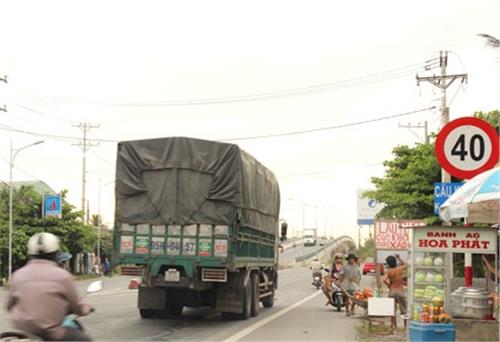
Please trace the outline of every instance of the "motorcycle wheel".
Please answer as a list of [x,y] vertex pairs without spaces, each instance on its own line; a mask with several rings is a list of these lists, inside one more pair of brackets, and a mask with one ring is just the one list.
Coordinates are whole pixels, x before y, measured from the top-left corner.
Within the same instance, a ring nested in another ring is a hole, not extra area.
[[336,297],[336,307],[338,312],[340,312],[342,310],[343,302],[342,304],[343,300],[343,299],[341,294],[337,294]]

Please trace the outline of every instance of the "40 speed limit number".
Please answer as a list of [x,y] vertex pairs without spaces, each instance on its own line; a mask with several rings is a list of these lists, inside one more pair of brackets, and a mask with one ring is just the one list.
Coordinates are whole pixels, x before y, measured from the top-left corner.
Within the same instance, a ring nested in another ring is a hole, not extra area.
[[435,150],[438,161],[443,168],[454,177],[462,179],[468,179],[472,178],[476,175],[493,168],[499,160],[499,139],[496,130],[487,122],[478,118],[467,117],[454,120],[447,124],[439,133],[436,140]]

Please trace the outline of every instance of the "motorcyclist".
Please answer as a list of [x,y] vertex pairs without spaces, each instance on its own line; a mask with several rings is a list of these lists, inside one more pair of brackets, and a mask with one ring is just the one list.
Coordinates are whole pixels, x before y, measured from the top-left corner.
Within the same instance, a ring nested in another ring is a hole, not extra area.
[[336,254],[335,257],[331,270],[331,272],[332,280],[336,281],[335,280],[340,278],[340,274],[343,268],[343,258],[341,254]]
[[320,279],[322,278],[321,270],[324,268],[323,263],[322,265],[318,258],[319,257],[315,256],[312,261],[309,267],[312,272],[313,283],[314,285],[314,278],[319,275]]
[[26,265],[14,273],[10,284],[7,305],[10,320],[15,328],[35,334],[46,340],[85,341],[91,341],[90,337],[83,331],[73,328],[63,327],[63,322],[66,315],[73,314],[84,316],[93,311],[93,306],[81,302],[71,273],[59,267],[56,261],[60,250],[58,238],[53,234],[44,232],[33,235],[28,242],[28,254],[31,258]]

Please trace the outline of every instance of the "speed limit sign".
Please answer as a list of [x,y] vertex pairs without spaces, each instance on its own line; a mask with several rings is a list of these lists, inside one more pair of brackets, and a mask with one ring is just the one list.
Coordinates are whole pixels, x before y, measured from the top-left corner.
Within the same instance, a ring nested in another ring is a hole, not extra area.
[[476,175],[494,167],[499,159],[499,139],[496,130],[487,122],[478,118],[468,117],[464,117],[452,121],[443,127],[439,133],[436,140],[435,149],[436,157],[442,168],[456,178],[464,179],[468,179],[472,178]]

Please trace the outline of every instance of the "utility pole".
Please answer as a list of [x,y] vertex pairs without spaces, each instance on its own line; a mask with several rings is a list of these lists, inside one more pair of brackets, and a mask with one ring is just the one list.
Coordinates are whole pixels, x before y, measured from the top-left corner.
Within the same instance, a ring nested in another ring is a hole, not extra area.
[[[86,152],[92,147],[99,145],[88,141],[87,135],[89,131],[93,128],[98,128],[100,125],[94,125],[84,122],[77,125],[73,125],[73,127],[77,127],[81,129],[83,133],[82,141],[75,145],[81,147],[82,151],[82,189],[81,206],[81,210],[84,216],[83,222],[88,222],[89,218],[86,209]],[[85,215],[87,217],[85,220]]]
[[[0,82],[3,82],[7,84],[8,83],[8,79],[7,75],[4,75],[2,79],[2,77],[0,77]],[[0,111],[8,112],[7,111],[7,109],[5,104],[4,103],[3,107],[0,107]]]
[[413,132],[412,130],[413,128],[418,129],[424,129],[425,139],[425,144],[429,144],[430,142],[430,137],[428,133],[428,123],[426,120],[422,125],[419,121],[419,123],[415,125],[413,125],[410,123],[407,124],[409,125],[403,125],[399,124],[398,128],[406,128]]
[[[456,80],[459,79],[462,83],[466,83],[468,78],[467,74],[453,74],[447,75],[446,70],[448,62],[448,51],[440,51],[439,56],[439,65],[441,70],[441,74],[437,75],[422,77],[416,76],[417,82],[417,86],[420,85],[420,82],[428,82],[437,87],[441,89],[442,93],[441,98],[441,128],[445,126],[449,121],[449,109],[447,105],[447,96],[446,92],[448,87]],[[441,173],[442,182],[451,182],[451,176],[442,168]],[[427,70],[430,70],[430,67],[426,67]],[[433,61],[427,61],[428,63]]]

